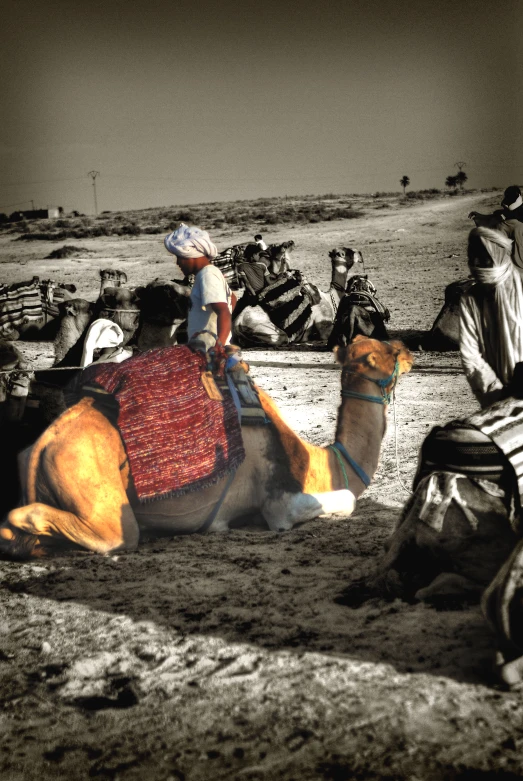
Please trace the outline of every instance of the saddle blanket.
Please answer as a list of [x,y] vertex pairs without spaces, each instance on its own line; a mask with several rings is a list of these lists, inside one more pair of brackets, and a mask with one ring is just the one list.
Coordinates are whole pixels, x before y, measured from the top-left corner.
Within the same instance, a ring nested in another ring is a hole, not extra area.
[[0,335],[5,332],[22,324],[41,319],[43,314],[41,296],[38,278],[34,278],[31,282],[16,283],[11,285],[0,285]]
[[114,397],[119,405],[117,424],[129,459],[130,468],[138,497],[141,502],[176,496],[203,488],[217,482],[243,462],[245,456],[238,414],[232,397],[225,393],[222,401],[209,399],[201,380],[201,373],[207,369],[206,358],[184,346],[176,346],[154,349],[136,355],[120,364],[93,364],[85,369],[81,378],[81,394],[96,395],[101,389]]
[[302,290],[301,282],[282,275],[258,293],[258,304],[266,311],[272,323],[285,332],[290,342],[298,340],[312,324],[312,309],[309,297]]
[[[519,507],[523,506],[523,400],[511,397],[500,401],[464,419],[454,420],[442,427],[435,427],[425,439],[421,447],[418,467],[413,485],[414,491],[428,480],[434,482],[442,479],[451,480],[451,476],[470,479],[488,493],[505,496],[510,509],[510,518],[512,522],[513,502]],[[446,494],[439,489],[436,493]],[[448,496],[456,492],[451,491]]]

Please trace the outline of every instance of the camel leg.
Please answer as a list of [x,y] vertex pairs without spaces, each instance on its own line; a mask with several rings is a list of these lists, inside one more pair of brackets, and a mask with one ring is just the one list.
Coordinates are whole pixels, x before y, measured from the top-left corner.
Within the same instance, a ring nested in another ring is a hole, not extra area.
[[312,494],[297,493],[293,494],[285,494],[278,499],[270,499],[265,502],[261,510],[263,516],[272,531],[285,531],[291,529],[295,524],[310,520],[322,515],[341,514],[345,517],[349,517],[354,511],[356,499],[350,490],[342,490]]
[[5,548],[7,529],[17,530],[40,537],[65,539],[90,550],[104,553],[116,549],[136,547],[139,536],[138,525],[127,497],[120,467],[125,463],[125,456],[119,435],[103,416],[86,403],[83,408],[72,409],[49,428],[22,461],[29,461],[25,471],[27,477],[24,488],[29,503],[10,512],[7,518],[7,528],[3,535]]
[[112,514],[104,512],[100,514],[95,513],[86,518],[42,503],[34,503],[11,511],[8,515],[6,525],[0,528],[0,535],[5,543],[10,531],[9,526],[38,537],[61,537],[94,552],[105,553],[119,549],[135,548],[138,543],[139,531],[135,516],[130,506],[127,502]]

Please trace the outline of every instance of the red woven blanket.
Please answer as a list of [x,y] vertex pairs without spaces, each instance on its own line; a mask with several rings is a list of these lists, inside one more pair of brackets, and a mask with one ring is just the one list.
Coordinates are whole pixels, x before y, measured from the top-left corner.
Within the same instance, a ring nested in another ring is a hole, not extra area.
[[216,482],[241,464],[245,457],[238,415],[230,394],[224,394],[224,402],[210,400],[199,377],[206,366],[205,358],[182,345],[150,350],[135,356],[122,363],[93,365],[84,370],[81,383],[85,390],[94,384],[111,393],[119,404],[118,425],[129,460],[131,471],[139,500],[146,501],[175,496],[202,488]]

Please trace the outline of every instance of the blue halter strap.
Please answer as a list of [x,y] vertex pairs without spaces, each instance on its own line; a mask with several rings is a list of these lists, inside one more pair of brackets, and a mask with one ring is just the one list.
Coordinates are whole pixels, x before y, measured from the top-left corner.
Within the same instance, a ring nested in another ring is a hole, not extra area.
[[[389,405],[399,372],[399,365],[397,359],[393,371],[387,378],[381,379],[375,379],[363,374],[345,368],[342,373],[350,374],[354,374],[375,384],[380,388],[381,393],[380,397],[373,396],[342,388],[341,392],[341,396],[345,398],[354,398],[384,405]],[[367,474],[351,456],[341,442],[337,441],[333,444],[328,446],[335,454],[341,467],[346,487],[348,488],[348,480],[344,465],[340,457],[340,453],[366,487],[370,486],[371,480]],[[389,392],[386,389],[392,382],[392,387]]]
[[341,454],[347,462],[349,464],[366,487],[370,486],[371,480],[367,474],[351,456],[343,445],[338,441],[337,441],[327,447],[332,450],[336,456],[342,469],[346,488],[348,488],[348,482],[347,475],[339,454]]
[[[355,398],[385,405],[390,403],[398,375],[399,371],[399,365],[397,359],[393,371],[387,378],[381,379],[375,379],[363,374],[346,369],[343,370],[343,373],[350,374],[354,374],[377,385],[380,389],[381,393],[380,397],[373,396],[342,388],[341,392],[341,396],[345,398]],[[390,391],[386,391],[387,385],[394,383]]]

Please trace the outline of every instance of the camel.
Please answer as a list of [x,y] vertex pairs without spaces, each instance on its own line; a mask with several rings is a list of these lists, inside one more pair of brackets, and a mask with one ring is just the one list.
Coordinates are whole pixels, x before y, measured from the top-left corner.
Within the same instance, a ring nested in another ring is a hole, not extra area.
[[37,275],[29,282],[15,283],[11,285],[0,285],[0,332],[3,339],[12,340],[52,340],[56,334],[61,302],[71,299],[76,291],[76,286],[72,284],[63,284],[48,280],[41,281]]
[[[325,343],[332,330],[340,300],[344,295],[350,271],[355,263],[362,262],[362,257],[359,251],[348,248],[335,248],[328,253],[331,261],[331,282],[328,291],[322,291],[315,288],[315,294],[320,300],[312,305],[312,316],[309,324],[296,341],[305,342],[318,339]],[[274,326],[266,312],[259,306],[247,306],[234,321],[234,328],[241,336],[240,343],[251,344],[261,343],[276,347],[288,344],[287,335]]]
[[110,287],[113,288],[123,287],[127,282],[127,274],[121,270],[113,269],[104,269],[99,271],[100,277],[100,287],[99,296],[102,296],[106,288]]
[[[212,261],[222,272],[231,289],[235,291],[243,287],[243,283],[238,274],[238,265],[245,260],[245,250],[251,243],[243,243],[228,248],[219,253],[217,257]],[[271,272],[280,273],[289,270],[289,255],[293,250],[295,246],[295,242],[291,240],[278,244],[269,244],[264,252],[267,257],[270,266]]]
[[121,287],[105,287],[103,293],[94,304],[78,298],[63,304],[61,323],[54,343],[55,353],[55,366],[80,366],[84,339],[89,325],[96,319],[109,319],[121,327],[124,334],[123,346],[132,341],[141,350],[170,345],[178,342],[182,331],[180,327],[187,317],[190,288],[175,281],[156,279],[148,285],[132,289]]
[[445,295],[444,304],[437,316],[430,331],[426,335],[422,342],[423,349],[429,351],[450,351],[459,349],[459,309],[461,297],[475,281],[471,276],[451,283],[445,289]]
[[495,229],[498,229],[504,218],[504,210],[496,210],[491,214],[485,215],[473,210],[468,214],[468,218],[474,221],[476,227],[487,227]]
[[[411,369],[413,357],[400,341],[384,343],[358,336],[350,346],[334,351],[341,368],[341,402],[338,413],[335,445],[323,449],[300,439],[282,419],[273,400],[259,389],[261,404],[273,425],[242,427],[245,456],[224,496],[229,477],[199,491],[140,504],[137,500],[122,439],[117,428],[97,408],[93,397],[84,397],[57,419],[32,447],[20,454],[25,505],[12,510],[0,529],[2,552],[13,557],[43,556],[56,542],[101,553],[137,547],[141,530],[158,534],[198,533],[215,511],[212,531],[226,531],[231,521],[261,513],[270,531],[284,531],[317,516],[336,514],[351,516],[357,500],[375,475],[386,426],[387,400],[398,378]],[[184,346],[169,349],[186,350]]]
[[500,679],[510,685],[523,681],[523,530],[521,522],[521,501],[523,482],[519,455],[523,424],[523,405],[520,398],[508,397],[464,419],[456,420],[432,430],[422,445],[411,498],[407,502],[372,576],[348,586],[342,601],[353,606],[370,597],[384,597],[423,601],[444,607],[452,607],[481,602],[483,612],[496,634],[497,648],[496,668]]
[[368,279],[368,275],[354,275],[350,279],[346,289],[346,294],[341,300],[332,331],[327,342],[327,347],[332,350],[335,345],[348,345],[357,334],[371,337],[380,340],[388,340],[388,333],[385,324],[390,318],[389,310],[383,306],[377,297],[375,287]]

